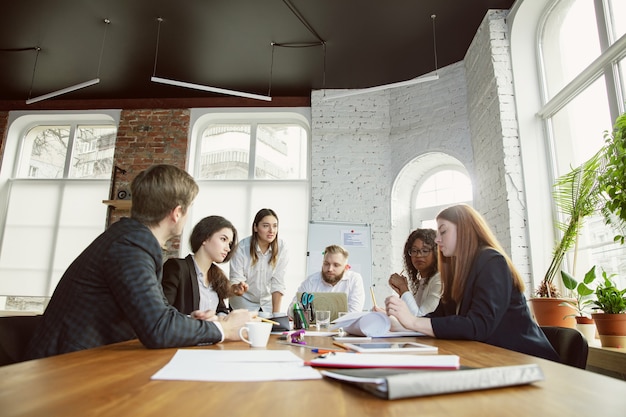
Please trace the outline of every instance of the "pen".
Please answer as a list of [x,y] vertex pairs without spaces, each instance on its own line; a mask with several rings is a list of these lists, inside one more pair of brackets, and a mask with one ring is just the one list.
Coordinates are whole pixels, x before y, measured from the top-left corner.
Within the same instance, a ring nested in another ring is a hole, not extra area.
[[371,298],[372,298],[374,308],[375,307],[377,307],[377,305],[374,293],[373,287],[370,287]]
[[343,350],[329,349],[314,348],[312,351],[313,353],[317,353],[322,354],[340,352],[344,352]]
[[328,350],[328,348],[320,347],[316,346],[306,345],[284,341],[283,341],[278,340],[277,343],[287,345],[309,349],[313,351],[320,351]]

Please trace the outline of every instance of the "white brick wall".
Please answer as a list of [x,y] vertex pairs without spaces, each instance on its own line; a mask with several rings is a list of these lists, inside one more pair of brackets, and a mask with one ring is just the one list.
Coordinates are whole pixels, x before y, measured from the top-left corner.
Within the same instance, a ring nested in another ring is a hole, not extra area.
[[475,200],[474,205],[484,216],[493,229],[504,248],[512,258],[516,266],[529,284],[531,271],[526,229],[526,212],[525,195],[516,112],[514,102],[508,31],[506,20],[508,11],[492,11],[488,12],[478,30],[464,60],[466,69],[470,129],[476,162],[474,183],[475,189]]
[[[372,224],[373,266],[372,280],[378,296],[383,297],[389,293],[387,280],[401,254],[392,252],[392,187],[401,170],[411,161],[429,152],[444,152],[461,161],[471,175],[474,186],[474,205],[486,218],[522,273],[527,274],[528,262],[525,225],[524,188],[522,180],[517,126],[514,108],[505,12],[491,11],[485,17],[463,61],[438,70],[440,80],[390,90],[326,101],[322,100],[324,94],[332,95],[332,91],[313,91],[312,96],[312,221],[345,221]],[[393,219],[394,227],[408,224],[406,219]],[[405,238],[408,232],[401,230]]]

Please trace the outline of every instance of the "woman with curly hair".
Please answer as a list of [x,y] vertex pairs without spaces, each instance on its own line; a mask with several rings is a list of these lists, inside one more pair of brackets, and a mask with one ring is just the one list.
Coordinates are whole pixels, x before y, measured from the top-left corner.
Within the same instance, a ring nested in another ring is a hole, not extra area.
[[441,280],[438,271],[438,256],[436,240],[436,231],[432,229],[416,229],[408,236],[404,248],[404,272],[408,275],[393,273],[389,279],[389,284],[407,305],[411,313],[416,316],[423,316],[435,310],[441,297]]

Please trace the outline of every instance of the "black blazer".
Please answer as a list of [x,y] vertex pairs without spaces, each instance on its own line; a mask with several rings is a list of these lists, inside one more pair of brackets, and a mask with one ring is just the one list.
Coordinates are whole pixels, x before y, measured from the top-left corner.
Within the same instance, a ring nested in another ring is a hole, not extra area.
[[[200,296],[197,276],[192,255],[190,254],[185,259],[174,258],[168,259],[163,266],[163,272],[162,285],[164,293],[169,303],[182,313],[189,314],[193,311],[199,309]],[[216,313],[229,313],[229,309],[226,307],[224,299],[220,297]]]
[[559,362],[559,357],[537,324],[533,321],[524,295],[513,287],[512,275],[504,257],[498,251],[488,248],[481,251],[475,260],[469,274],[458,314],[456,312],[456,304],[452,302],[445,304],[442,300],[436,310],[429,314],[434,334],[437,338],[474,340],[543,358]]

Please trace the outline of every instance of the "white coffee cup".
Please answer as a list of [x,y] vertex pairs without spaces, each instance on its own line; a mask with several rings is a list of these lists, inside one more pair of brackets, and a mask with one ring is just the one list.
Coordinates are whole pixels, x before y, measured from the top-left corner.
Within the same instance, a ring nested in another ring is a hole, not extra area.
[[[245,342],[251,345],[251,347],[264,347],[267,345],[273,324],[265,322],[247,322],[244,327],[240,328],[239,333],[240,338]],[[247,333],[247,337],[248,338],[244,337],[244,332]]]

